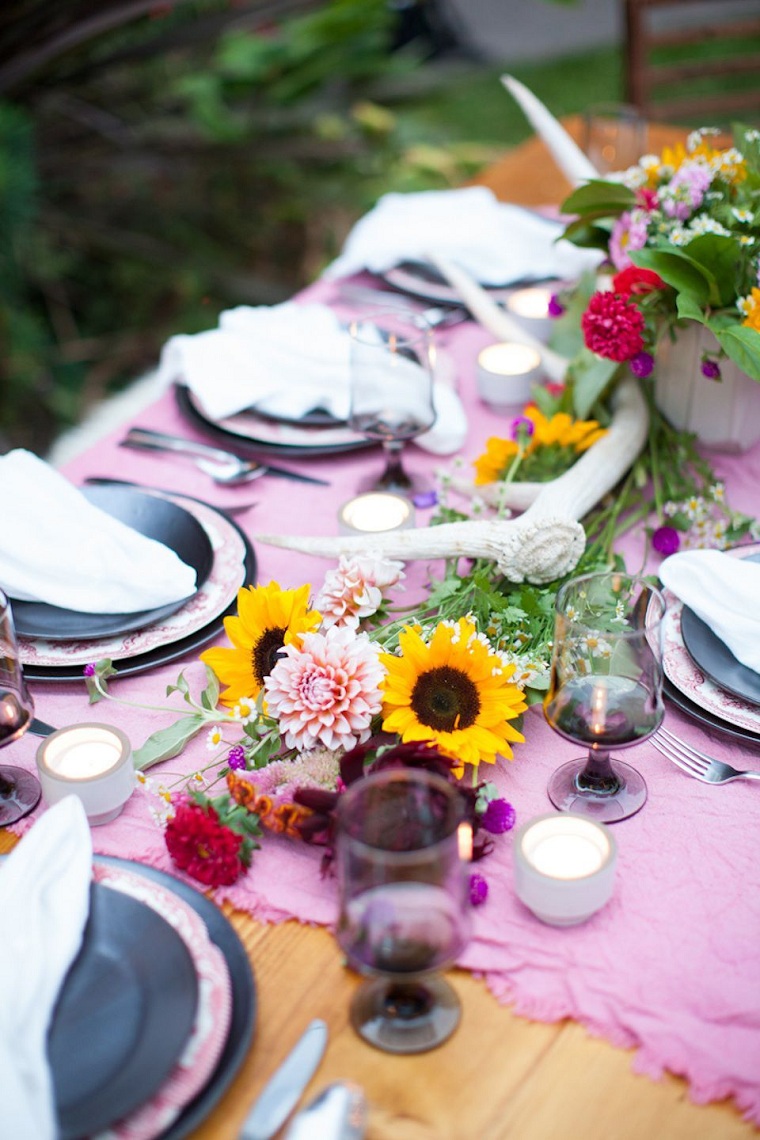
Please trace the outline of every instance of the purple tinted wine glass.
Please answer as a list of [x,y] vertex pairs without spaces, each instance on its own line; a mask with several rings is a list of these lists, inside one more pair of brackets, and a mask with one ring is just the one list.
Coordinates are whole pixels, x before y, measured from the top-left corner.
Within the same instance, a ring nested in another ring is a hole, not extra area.
[[467,876],[459,845],[463,811],[462,798],[444,778],[421,770],[389,769],[357,781],[340,800],[336,849],[340,907],[336,938],[354,969],[371,977],[356,990],[351,1007],[351,1023],[362,1038],[382,1051],[407,1054],[428,1051],[452,1035],[460,1019],[460,999],[446,980],[434,975],[451,964],[463,949],[469,936]]
[[436,420],[433,396],[434,361],[433,333],[428,323],[415,311],[399,306],[388,307],[353,319],[350,325],[350,361],[351,397],[349,424],[354,431],[382,444],[386,462],[383,473],[362,482],[359,491],[391,490],[411,495],[428,489],[424,481],[408,472],[402,465],[402,453],[405,443],[428,430]]
[[[10,602],[0,589],[0,747],[10,744],[25,732],[32,720],[34,709],[32,697],[27,689],[19,656]],[[36,777],[22,768],[0,763],[0,826],[7,826],[22,818],[35,808],[41,797],[40,784]]]
[[555,807],[610,823],[629,817],[642,808],[647,796],[646,784],[640,773],[628,764],[612,758],[611,751],[641,743],[657,731],[664,714],[662,694],[662,625],[666,606],[661,592],[642,577],[612,572],[580,576],[559,589],[555,607],[555,626],[550,685],[543,705],[547,721],[561,737],[587,746],[587,755],[560,767],[549,782],[548,795]]

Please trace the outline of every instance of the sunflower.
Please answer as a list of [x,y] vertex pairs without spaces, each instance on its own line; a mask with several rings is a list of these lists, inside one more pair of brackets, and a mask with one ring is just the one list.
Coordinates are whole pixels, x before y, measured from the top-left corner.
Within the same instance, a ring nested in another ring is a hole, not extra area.
[[[541,481],[555,477],[570,467],[580,453],[586,450],[607,432],[595,421],[579,420],[564,412],[557,413],[548,418],[536,406],[528,405],[524,411],[524,417],[532,423],[533,428],[521,462],[521,478]],[[475,460],[475,485],[496,482],[503,478],[520,450],[520,445],[516,440],[491,437],[487,440],[486,452]]]
[[455,622],[439,622],[428,644],[417,630],[407,627],[399,638],[400,655],[382,654],[381,661],[388,673],[383,683],[383,729],[400,736],[403,742],[432,740],[443,753],[457,761],[454,775],[462,775],[465,763],[476,767],[482,761],[494,763],[497,752],[511,759],[512,752],[509,742],[523,742],[525,737],[508,723],[527,708],[523,693],[509,681],[515,666],[505,664],[482,635],[478,634],[473,619],[464,617]]
[[215,647],[202,652],[200,659],[213,670],[222,683],[228,686],[220,695],[221,702],[230,705],[257,696],[278,658],[279,652],[284,645],[297,643],[301,636],[319,626],[322,617],[317,611],[308,609],[310,586],[306,585],[294,590],[282,590],[274,580],[267,587],[243,587],[237,594],[238,614],[224,619],[225,632],[235,648]]

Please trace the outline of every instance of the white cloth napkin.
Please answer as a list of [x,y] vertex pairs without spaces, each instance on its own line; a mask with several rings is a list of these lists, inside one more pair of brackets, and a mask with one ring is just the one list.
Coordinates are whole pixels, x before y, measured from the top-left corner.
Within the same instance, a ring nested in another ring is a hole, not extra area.
[[4,505],[0,535],[0,585],[12,599],[43,602],[68,609],[90,613],[126,613],[155,608],[192,595],[196,586],[195,573],[170,548],[137,532],[88,502],[77,488],[37,456],[20,448],[0,457],[0,501]]
[[660,568],[660,578],[664,585],[705,622],[727,647],[738,661],[756,672],[760,672],[760,563],[732,556],[717,550],[694,550],[676,553],[665,559]]
[[561,124],[546,107],[527,87],[510,75],[506,74],[501,77],[501,82],[512,95],[537,133],[547,145],[557,164],[571,183],[575,185],[602,177],[589,159]]
[[388,193],[380,198],[374,208],[357,222],[350,232],[340,255],[323,274],[331,279],[365,270],[381,273],[406,260],[425,260],[431,255],[441,255],[459,264],[482,285],[501,285],[529,279],[573,278],[598,265],[601,258],[599,251],[580,249],[567,240],[558,240],[564,228],[562,224],[521,207],[500,202],[487,187],[474,186],[461,189],[407,193]]
[[70,795],[43,814],[0,867],[0,978],[3,984],[0,1011],[0,1133],[14,1140],[50,1140],[57,1135],[51,1074],[47,1062],[46,1039],[55,1003],[66,975],[79,950],[88,915],[92,857],[91,834],[81,801]]
[[[270,414],[300,416],[319,406],[342,420],[348,416],[350,399],[350,338],[348,332],[328,305],[288,302],[275,306],[241,306],[221,314],[218,328],[193,335],[177,335],[169,339],[162,352],[158,372],[162,384],[181,379],[201,402],[205,413],[214,421],[260,404]],[[437,382],[433,390],[438,421],[431,430],[415,440],[418,445],[436,454],[449,454],[462,447],[466,434],[466,416],[459,397],[445,382]]]

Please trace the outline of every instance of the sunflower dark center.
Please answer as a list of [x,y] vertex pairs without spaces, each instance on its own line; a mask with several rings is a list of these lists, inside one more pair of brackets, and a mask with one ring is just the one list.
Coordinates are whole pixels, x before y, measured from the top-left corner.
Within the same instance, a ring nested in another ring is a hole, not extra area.
[[259,638],[253,646],[251,652],[252,671],[257,682],[261,685],[265,679],[270,673],[278,661],[278,655],[284,644],[284,640],[287,630],[283,628],[269,628],[264,630]]
[[476,684],[462,671],[450,666],[441,666],[422,673],[416,681],[412,692],[411,706],[419,722],[438,731],[449,732],[459,729],[466,729],[475,723],[481,707]]

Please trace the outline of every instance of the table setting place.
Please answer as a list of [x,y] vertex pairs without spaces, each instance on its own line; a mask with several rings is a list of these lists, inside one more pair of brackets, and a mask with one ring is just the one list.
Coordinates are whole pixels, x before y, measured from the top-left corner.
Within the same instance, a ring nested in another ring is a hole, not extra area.
[[[59,466],[19,448],[0,456],[0,491],[6,512],[0,547],[0,828],[1,1135],[16,1140],[180,1140],[211,1121],[219,1137],[337,1140],[383,1137],[384,1094],[410,1069],[370,1088],[361,1049],[388,1067],[421,1053],[461,1066],[470,1013],[454,982],[462,970],[483,980],[494,1000],[529,1022],[573,1021],[620,1050],[650,1082],[676,1076],[693,1105],[727,1102],[738,1119],[760,1128],[760,895],[755,842],[760,812],[760,648],[760,229],[738,193],[760,175],[757,131],[720,150],[708,131],[603,177],[548,109],[509,75],[504,98],[514,98],[574,189],[567,201],[530,209],[479,186],[384,195],[354,226],[324,274],[287,303],[223,311],[214,329],[170,337],[158,359],[149,403]],[[240,937],[235,914],[266,924],[325,928],[357,984],[339,1010],[327,984],[296,993],[288,1031],[269,1050],[257,972],[274,968]],[[704,436],[659,375],[659,352],[689,322],[716,338],[693,359],[711,409]],[[351,1056],[331,1040],[336,1017],[352,1028]],[[256,1088],[243,1086],[228,1120],[229,1091],[255,1070]],[[722,229],[706,224],[720,194]],[[730,389],[730,368],[740,361],[745,375]]]

